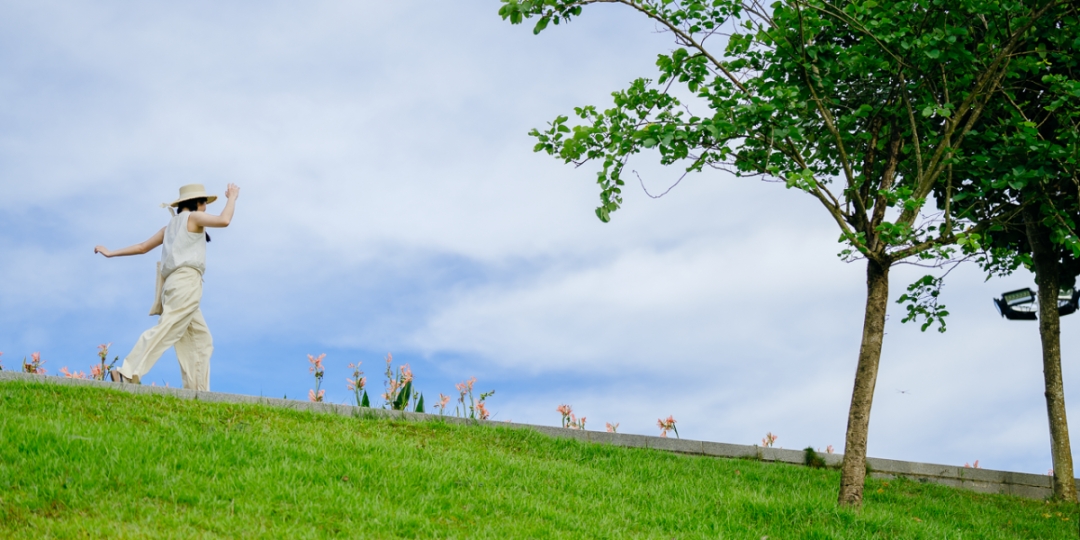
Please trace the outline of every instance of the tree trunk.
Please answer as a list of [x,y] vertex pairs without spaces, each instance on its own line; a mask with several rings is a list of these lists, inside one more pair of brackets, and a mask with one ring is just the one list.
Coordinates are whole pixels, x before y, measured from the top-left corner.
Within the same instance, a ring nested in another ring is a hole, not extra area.
[[863,333],[849,414],[845,444],[839,500],[840,505],[860,506],[862,501],[866,470],[866,455],[870,415],[882,347],[888,298],[888,278],[889,266],[880,264],[872,259],[867,262],[867,297]]
[[1037,208],[1027,208],[1024,215],[1027,235],[1032,251],[1039,297],[1039,329],[1041,338],[1046,401],[1050,428],[1052,459],[1054,475],[1053,492],[1055,499],[1077,502],[1077,498],[1066,412],[1061,365],[1060,330],[1060,316],[1057,309],[1060,273],[1058,251],[1050,239],[1049,232],[1040,222],[1041,217]]

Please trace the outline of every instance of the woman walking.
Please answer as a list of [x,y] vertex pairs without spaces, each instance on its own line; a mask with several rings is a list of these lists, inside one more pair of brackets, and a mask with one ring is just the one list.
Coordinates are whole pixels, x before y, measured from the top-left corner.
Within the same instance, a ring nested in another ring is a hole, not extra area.
[[163,246],[158,279],[159,289],[151,315],[161,314],[157,325],[142,334],[120,368],[112,370],[112,380],[137,384],[169,347],[175,347],[181,370],[184,388],[205,391],[209,390],[209,361],[213,350],[212,339],[200,309],[206,247],[211,238],[204,228],[224,228],[230,224],[240,189],[235,184],[229,184],[225,194],[227,202],[221,214],[216,216],[206,213],[206,206],[216,200],[216,196],[208,195],[202,184],[191,184],[180,187],[180,197],[169,206],[178,209],[170,223],[144,242],[112,252],[99,244],[94,251],[108,257],[145,254],[159,245]]

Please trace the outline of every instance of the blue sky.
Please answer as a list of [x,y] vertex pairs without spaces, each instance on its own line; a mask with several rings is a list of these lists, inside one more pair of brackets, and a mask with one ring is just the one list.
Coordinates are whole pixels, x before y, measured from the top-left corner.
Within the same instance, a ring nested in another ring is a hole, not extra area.
[[[311,385],[305,355],[326,352],[328,398],[345,402],[346,364],[360,360],[376,389],[385,353],[411,365],[426,396],[452,392],[454,383],[475,375],[479,389],[498,391],[489,403],[497,419],[556,425],[558,404],[569,402],[594,430],[616,421],[624,432],[656,434],[655,419],[673,414],[684,437],[753,445],[771,430],[784,448],[842,446],[864,302],[864,267],[838,261],[835,226],[811,198],[779,186],[713,172],[688,178],[663,199],[651,200],[635,185],[609,225],[595,219],[595,168],[572,168],[533,152],[528,130],[584,104],[608,105],[611,93],[638,76],[652,76],[655,55],[673,46],[649,22],[615,6],[597,6],[576,22],[537,35],[499,20],[496,1],[303,2],[65,3],[36,0],[0,4],[0,281],[0,359],[9,370],[24,356],[39,350],[50,368],[88,369],[101,342],[123,357],[153,319],[148,316],[157,254],[108,260],[92,254],[94,244],[121,247],[145,240],[168,220],[159,203],[173,200],[180,185],[197,181],[220,195],[229,181],[243,187],[235,220],[210,243],[203,309],[215,339],[213,390],[301,398]],[[944,295],[952,314],[947,334],[919,333],[894,305],[889,321],[868,446],[872,456],[956,464],[978,460],[984,467],[1042,473],[1051,467],[1036,325],[1001,320],[989,299],[1003,291],[1033,285],[1027,273],[986,283],[975,267],[951,274]],[[1065,318],[1063,342],[1066,397],[1072,418],[1080,418],[1073,390],[1080,387],[1073,318]],[[631,164],[652,192],[663,190],[679,175],[644,155]],[[180,372],[170,351],[147,379],[178,386]],[[921,270],[900,266],[893,271],[893,299]]]

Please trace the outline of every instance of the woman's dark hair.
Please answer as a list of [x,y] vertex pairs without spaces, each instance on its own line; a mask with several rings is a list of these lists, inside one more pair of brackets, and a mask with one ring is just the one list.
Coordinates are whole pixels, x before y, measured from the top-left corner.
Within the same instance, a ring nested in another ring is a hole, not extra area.
[[190,199],[182,201],[177,204],[177,213],[183,210],[187,210],[193,212],[198,210],[198,205],[201,203],[207,203],[209,199],[204,197],[200,198]]
[[[192,212],[198,211],[198,205],[201,203],[207,203],[209,198],[202,197],[204,198],[187,199],[189,200],[182,201],[177,204],[177,215],[184,210]],[[209,233],[204,231],[207,243],[211,241]]]

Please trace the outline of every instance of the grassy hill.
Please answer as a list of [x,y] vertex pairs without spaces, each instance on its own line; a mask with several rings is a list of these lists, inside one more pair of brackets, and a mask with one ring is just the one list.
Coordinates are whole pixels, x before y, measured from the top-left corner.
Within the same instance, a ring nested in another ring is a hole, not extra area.
[[0,538],[136,537],[443,538],[643,538],[849,539],[1078,538],[1076,507],[901,481],[870,481],[862,511],[841,510],[835,503],[839,472],[787,465],[678,455],[652,450],[604,446],[551,438],[528,430],[320,415],[256,405],[219,404],[91,388],[8,381],[0,384]]

